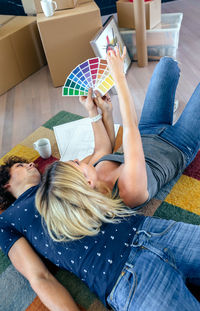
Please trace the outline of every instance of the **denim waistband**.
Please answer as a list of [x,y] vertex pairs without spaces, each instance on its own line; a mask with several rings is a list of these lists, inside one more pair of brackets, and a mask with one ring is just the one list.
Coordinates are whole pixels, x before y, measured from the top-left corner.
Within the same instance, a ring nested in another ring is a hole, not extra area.
[[136,231],[131,244],[131,249],[128,257],[124,266],[125,267],[126,265],[126,267],[130,265],[133,266],[137,259],[140,253],[139,251],[142,246],[144,240],[149,239],[151,236],[151,234],[144,230],[142,230],[143,225],[145,221],[148,217],[142,216],[144,217],[137,221],[138,226],[136,226],[137,230],[138,231]]
[[[163,260],[167,260],[174,268],[174,264],[171,257],[170,253],[166,247],[165,249],[163,245],[158,246],[156,242],[155,246],[153,242],[155,238],[160,237],[160,238],[169,232],[173,227],[176,223],[176,222],[172,220],[166,221],[168,220],[163,220],[159,222],[160,225],[161,223],[161,227],[159,227],[159,232],[152,232],[151,228],[150,230],[150,225],[152,228],[152,222],[154,222],[154,226],[158,227],[158,222],[156,225],[155,221],[160,220],[153,217],[144,217],[144,219],[139,226],[136,231],[131,244],[131,249],[128,257],[124,266],[124,268],[128,268],[126,267],[132,268],[135,264],[143,249],[145,249],[153,253],[159,257]],[[149,243],[150,239],[152,241]]]

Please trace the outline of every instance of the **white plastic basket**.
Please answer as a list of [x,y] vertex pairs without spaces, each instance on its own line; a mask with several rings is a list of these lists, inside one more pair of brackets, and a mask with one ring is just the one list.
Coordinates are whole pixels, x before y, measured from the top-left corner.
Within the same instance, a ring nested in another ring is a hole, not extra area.
[[[158,60],[164,56],[169,56],[176,59],[176,54],[178,46],[179,40],[179,33],[183,16],[183,13],[170,13],[166,14],[161,14],[161,23],[154,28],[147,31],[147,38],[148,60]],[[119,28],[121,35],[129,53],[131,60],[137,60],[136,47],[136,34],[135,30],[127,29],[123,28]]]

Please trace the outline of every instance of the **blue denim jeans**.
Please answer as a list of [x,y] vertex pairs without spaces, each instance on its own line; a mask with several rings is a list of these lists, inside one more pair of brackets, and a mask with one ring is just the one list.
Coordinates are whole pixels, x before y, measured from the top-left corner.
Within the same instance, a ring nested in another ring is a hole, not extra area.
[[139,125],[140,133],[143,134],[157,134],[177,147],[185,154],[187,165],[193,160],[200,147],[200,83],[196,88],[190,99],[177,122],[172,125],[173,121],[173,113],[175,94],[180,74],[180,70],[176,61],[169,57],[163,57],[156,66],[149,85],[146,96],[143,108]]
[[200,286],[200,226],[171,221],[149,217],[145,217],[145,220],[136,233],[133,239],[131,251],[128,259],[112,291],[107,299],[109,305],[116,311],[195,311],[200,310],[200,304],[187,288],[186,281]]

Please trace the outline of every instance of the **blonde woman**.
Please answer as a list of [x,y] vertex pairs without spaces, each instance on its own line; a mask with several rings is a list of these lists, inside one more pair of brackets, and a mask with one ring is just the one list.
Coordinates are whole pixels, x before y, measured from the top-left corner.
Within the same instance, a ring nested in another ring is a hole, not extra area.
[[[177,62],[168,57],[163,57],[156,67],[150,82],[145,101],[139,125],[139,127],[133,101],[131,96],[123,69],[123,62],[126,52],[125,48],[122,56],[120,57],[118,48],[113,51],[109,51],[107,56],[110,69],[117,89],[123,126],[123,149],[124,153],[121,155],[111,153],[114,145],[114,130],[111,113],[112,109],[110,98],[107,94],[103,99],[98,92],[96,98],[92,98],[92,90],[89,91],[88,97],[81,97],[80,101],[86,108],[91,119],[95,141],[95,149],[92,155],[81,161],[76,159],[63,164],[70,171],[72,185],[77,184],[80,177],[72,177],[72,167],[74,168],[73,172],[73,176],[79,172],[80,176],[84,176],[86,182],[93,191],[94,196],[100,193],[107,194],[117,191],[119,196],[125,205],[138,210],[142,205],[148,202],[164,185],[183,172],[185,168],[193,159],[199,149],[200,144],[199,115],[199,102],[198,98],[200,86],[198,86],[178,121],[173,126],[173,110],[175,94],[180,72]],[[102,116],[98,113],[97,106],[102,110]],[[69,205],[74,203],[69,201]],[[80,198],[82,202],[83,197]]]

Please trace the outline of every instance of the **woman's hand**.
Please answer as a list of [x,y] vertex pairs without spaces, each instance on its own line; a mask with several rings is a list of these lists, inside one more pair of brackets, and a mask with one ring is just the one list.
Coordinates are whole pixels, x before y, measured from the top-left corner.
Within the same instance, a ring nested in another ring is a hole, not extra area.
[[117,47],[113,48],[115,49],[113,50],[108,51],[107,56],[107,60],[111,75],[115,81],[115,82],[120,81],[121,78],[124,77],[124,61],[126,54],[126,48],[124,45],[123,53],[121,57],[120,55],[119,48]]
[[93,114],[97,113],[97,107],[95,103],[93,98],[92,97],[92,91],[91,87],[88,91],[88,96],[80,96],[79,99],[80,103],[84,106],[87,111],[88,111],[89,115],[92,113]]
[[95,103],[98,108],[100,108],[103,114],[112,113],[112,104],[110,95],[108,93],[103,96],[103,98],[100,93],[101,92],[95,91],[96,98],[94,100]]

